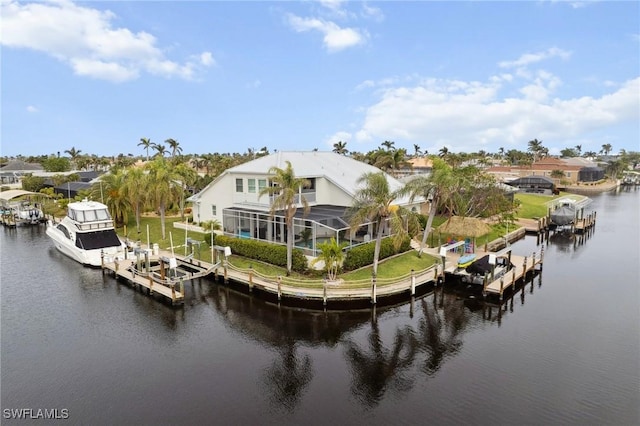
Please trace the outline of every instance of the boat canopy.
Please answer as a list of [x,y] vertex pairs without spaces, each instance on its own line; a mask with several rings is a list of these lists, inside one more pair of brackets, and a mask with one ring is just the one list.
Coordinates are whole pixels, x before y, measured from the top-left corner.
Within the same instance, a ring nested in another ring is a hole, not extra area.
[[0,201],[9,201],[16,198],[27,195],[32,195],[37,196],[48,197],[48,195],[42,193],[23,190],[9,190],[0,192]]

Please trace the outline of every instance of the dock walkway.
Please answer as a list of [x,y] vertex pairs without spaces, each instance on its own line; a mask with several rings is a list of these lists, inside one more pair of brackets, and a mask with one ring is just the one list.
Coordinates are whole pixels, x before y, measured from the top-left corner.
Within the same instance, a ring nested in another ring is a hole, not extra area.
[[148,255],[148,264],[144,258],[139,258],[129,253],[126,259],[120,259],[110,262],[104,262],[102,266],[103,272],[108,271],[115,277],[125,280],[134,287],[147,291],[149,295],[158,295],[169,301],[174,305],[184,303],[184,282],[210,275],[214,270],[216,265],[186,257],[176,256],[176,267],[172,269],[162,261],[167,258],[171,253],[163,253],[158,255]]

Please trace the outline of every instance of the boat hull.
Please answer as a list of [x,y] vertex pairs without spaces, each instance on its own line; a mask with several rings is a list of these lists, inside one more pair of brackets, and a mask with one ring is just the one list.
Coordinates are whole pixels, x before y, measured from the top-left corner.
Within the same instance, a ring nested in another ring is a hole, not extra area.
[[49,225],[47,228],[46,233],[53,242],[56,249],[63,254],[85,266],[96,267],[101,267],[103,262],[112,262],[116,257],[120,258],[124,258],[124,245],[117,247],[107,247],[98,249],[86,250],[82,250],[75,246],[73,242],[53,226]]

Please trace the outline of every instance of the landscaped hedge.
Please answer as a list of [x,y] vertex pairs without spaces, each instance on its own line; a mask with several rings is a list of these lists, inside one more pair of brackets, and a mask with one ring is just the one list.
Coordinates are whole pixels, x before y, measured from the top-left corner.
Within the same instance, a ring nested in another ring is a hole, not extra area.
[[[286,246],[257,240],[236,238],[223,235],[215,235],[212,243],[221,246],[229,246],[233,254],[261,261],[286,268],[287,260],[287,250]],[[297,272],[304,273],[307,269],[307,260],[302,251],[298,249],[293,249],[292,256],[292,270]]]
[[[343,271],[350,271],[366,266],[371,265],[373,262],[375,247],[375,240],[348,250],[343,265]],[[381,242],[379,260],[410,250],[410,238],[406,237],[402,242],[397,251],[391,238],[384,238]]]

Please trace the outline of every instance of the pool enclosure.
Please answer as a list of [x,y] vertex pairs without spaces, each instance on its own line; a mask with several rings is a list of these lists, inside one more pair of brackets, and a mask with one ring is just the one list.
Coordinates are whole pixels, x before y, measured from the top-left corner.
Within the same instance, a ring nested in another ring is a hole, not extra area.
[[[347,216],[347,207],[324,205],[312,206],[307,215],[303,216],[302,209],[298,209],[294,218],[294,248],[302,249],[306,255],[315,256],[319,254],[318,245],[333,238],[339,243],[346,242],[348,248],[368,242],[375,237],[375,225],[371,223],[363,224],[356,232],[350,232]],[[231,207],[223,210],[223,226],[224,234],[241,238],[254,239],[286,245],[287,230],[285,217],[283,211],[279,211],[272,218],[268,212],[243,208]],[[385,227],[384,236],[388,236],[388,227]]]

